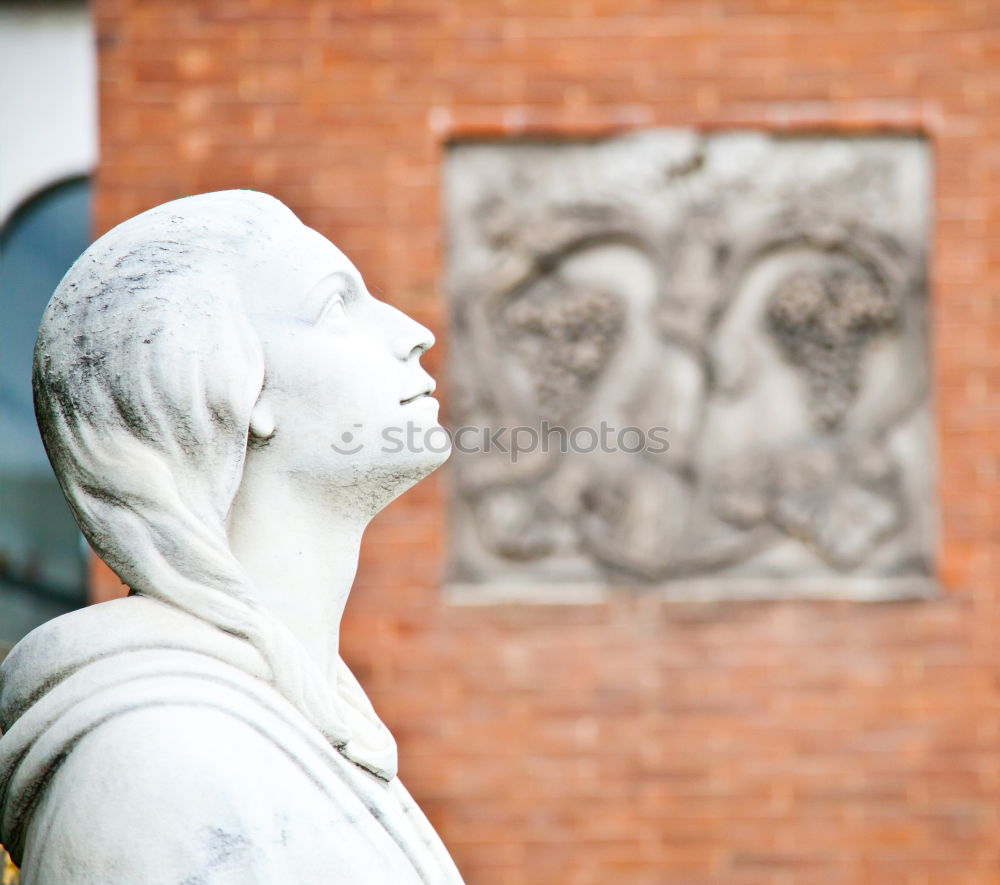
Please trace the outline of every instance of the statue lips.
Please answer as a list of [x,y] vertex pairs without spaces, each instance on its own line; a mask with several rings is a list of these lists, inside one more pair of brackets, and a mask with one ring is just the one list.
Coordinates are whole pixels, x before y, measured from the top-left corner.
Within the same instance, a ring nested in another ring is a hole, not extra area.
[[432,398],[436,386],[432,383],[430,386],[407,398],[400,400],[400,405],[407,405],[418,401],[424,398]]

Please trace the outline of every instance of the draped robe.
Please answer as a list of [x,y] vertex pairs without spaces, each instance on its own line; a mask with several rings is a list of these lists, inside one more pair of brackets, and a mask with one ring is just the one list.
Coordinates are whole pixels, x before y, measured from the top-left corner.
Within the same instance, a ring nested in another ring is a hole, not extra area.
[[342,747],[333,747],[307,718],[272,686],[263,657],[247,642],[169,605],[139,595],[76,611],[41,626],[18,644],[0,667],[0,838],[22,870],[22,885],[239,885],[370,883],[384,885],[461,885],[461,877],[441,841],[396,776],[396,744],[344,663],[337,663],[335,694],[339,717],[349,728],[352,738]]

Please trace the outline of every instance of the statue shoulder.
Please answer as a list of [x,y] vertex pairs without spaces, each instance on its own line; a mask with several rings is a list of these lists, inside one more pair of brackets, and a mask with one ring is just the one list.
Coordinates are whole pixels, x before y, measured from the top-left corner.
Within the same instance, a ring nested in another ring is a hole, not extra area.
[[264,672],[259,656],[251,646],[174,607],[145,597],[133,596],[83,608],[47,622],[30,633],[13,648],[0,667],[0,729],[8,731],[17,719],[42,697],[92,664],[129,653],[159,649],[185,648],[202,652],[218,652],[218,657],[249,673]]
[[[5,666],[0,711],[6,731],[0,739],[0,837],[28,881],[57,885],[140,882],[152,885],[251,885],[281,881],[321,885],[365,881],[380,885],[406,885],[422,881],[417,867],[461,881],[434,834],[425,831],[396,781],[386,782],[343,755],[270,683],[249,643],[234,640],[231,648],[213,627],[201,640],[197,620],[156,603],[123,605],[84,613],[25,641]],[[345,698],[361,710],[364,701],[349,691]]]
[[[23,865],[36,880],[56,885],[84,882],[267,883],[284,880],[282,870],[301,863],[309,844],[326,844],[316,822],[336,826],[337,810],[281,748],[249,723],[216,707],[151,706],[120,714],[92,730],[78,742],[52,776],[37,804],[25,846]],[[60,861],[72,855],[71,868]]]

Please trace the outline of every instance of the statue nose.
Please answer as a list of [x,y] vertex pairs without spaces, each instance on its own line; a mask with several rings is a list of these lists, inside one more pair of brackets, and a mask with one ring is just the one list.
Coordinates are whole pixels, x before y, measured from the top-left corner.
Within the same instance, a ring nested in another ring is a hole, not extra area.
[[394,332],[392,349],[396,356],[402,360],[417,359],[435,343],[435,339],[430,330],[400,311],[393,309],[400,326]]

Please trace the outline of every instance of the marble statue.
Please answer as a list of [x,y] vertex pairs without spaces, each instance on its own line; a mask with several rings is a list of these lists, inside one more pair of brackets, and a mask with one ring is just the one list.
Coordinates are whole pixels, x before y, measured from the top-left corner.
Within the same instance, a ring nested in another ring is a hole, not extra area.
[[461,883],[461,877],[435,832],[398,779],[396,744],[339,654],[338,633],[365,526],[379,510],[438,466],[448,453],[384,447],[381,434],[390,426],[436,427],[435,385],[418,360],[434,341],[429,330],[369,294],[357,270],[339,250],[274,198],[246,190],[187,197],[144,212],[103,236],[79,259],[56,290],[42,321],[35,352],[34,385],[37,416],[50,460],[87,541],[131,590],[130,596],[55,619],[28,636],[7,656],[0,675],[0,838],[22,870],[22,885],[323,883]]

